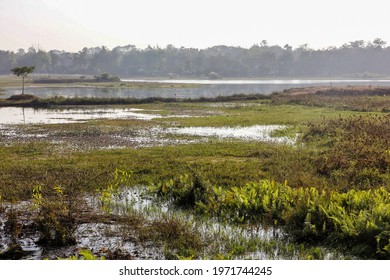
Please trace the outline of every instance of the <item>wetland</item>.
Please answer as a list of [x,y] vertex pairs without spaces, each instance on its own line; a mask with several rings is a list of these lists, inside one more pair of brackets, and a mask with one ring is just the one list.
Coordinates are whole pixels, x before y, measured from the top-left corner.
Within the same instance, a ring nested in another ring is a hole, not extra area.
[[[84,96],[73,104],[78,93],[73,86],[65,89],[75,95],[59,93],[49,86],[44,89],[50,94],[37,94],[32,100],[11,100],[9,84],[2,83],[0,106],[0,258],[5,259],[33,259],[82,258],[87,254],[106,259],[390,259],[390,168],[390,115],[390,89],[384,86],[358,85],[294,87],[273,93],[232,89],[228,96],[206,95],[189,96],[185,91],[191,89],[207,91],[202,87],[176,83],[173,95],[165,95],[166,85],[153,84],[153,91],[162,94],[151,100],[148,96]],[[97,89],[87,86],[92,93],[117,85],[113,83]],[[27,93],[35,94],[34,88],[27,88]]]

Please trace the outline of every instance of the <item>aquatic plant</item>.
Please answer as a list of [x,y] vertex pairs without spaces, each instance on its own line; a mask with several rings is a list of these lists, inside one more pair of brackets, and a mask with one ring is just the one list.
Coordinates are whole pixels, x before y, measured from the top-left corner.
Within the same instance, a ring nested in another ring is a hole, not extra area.
[[107,213],[110,213],[111,209],[111,205],[112,199],[115,194],[118,194],[119,188],[125,185],[128,185],[131,177],[132,173],[131,171],[126,171],[118,169],[116,169],[113,175],[114,175],[112,180],[104,187],[99,189],[98,192],[102,210]]
[[[210,189],[212,193],[207,196],[207,200],[200,199],[187,206],[192,206],[197,212],[216,216],[227,221],[237,223],[258,223],[274,226],[283,226],[290,235],[297,241],[315,243],[321,242],[339,244],[353,249],[356,254],[384,258],[390,258],[388,233],[390,229],[390,193],[384,188],[379,188],[375,190],[351,190],[344,193],[331,190],[320,190],[314,187],[290,188],[286,182],[282,184],[269,180],[263,180],[256,183],[248,183],[241,187],[221,187],[215,186]],[[164,195],[169,197],[181,203],[182,199],[179,192],[173,188],[173,180],[166,183],[159,183]],[[188,177],[184,175],[185,179],[188,183]]]
[[93,252],[87,249],[80,249],[76,255],[71,256],[67,258],[58,258],[58,260],[105,260],[105,257],[100,257],[96,256]]
[[152,240],[157,243],[162,243],[164,247],[165,257],[169,259],[179,259],[188,258],[186,259],[198,258],[200,253],[205,246],[206,245],[199,230],[195,225],[195,224],[175,216],[167,214],[163,214],[160,218],[152,221],[144,227],[140,237]]
[[194,207],[196,203],[198,203],[206,200],[207,194],[207,183],[202,181],[200,177],[196,175],[191,176],[187,174],[183,174],[185,175],[180,175],[174,179],[150,185],[151,191],[157,192],[158,195],[163,196],[168,195],[168,194],[172,197],[175,204],[182,207]]

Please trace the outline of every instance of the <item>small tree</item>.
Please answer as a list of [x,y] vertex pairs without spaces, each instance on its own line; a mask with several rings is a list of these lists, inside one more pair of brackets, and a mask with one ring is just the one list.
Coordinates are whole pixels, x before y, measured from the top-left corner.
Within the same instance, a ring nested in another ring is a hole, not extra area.
[[27,76],[27,75],[31,73],[35,70],[35,66],[24,66],[20,67],[16,67],[12,69],[11,68],[11,72],[13,72],[13,74],[19,77],[20,76],[22,76],[23,84],[22,90],[22,94],[24,94],[24,80]]

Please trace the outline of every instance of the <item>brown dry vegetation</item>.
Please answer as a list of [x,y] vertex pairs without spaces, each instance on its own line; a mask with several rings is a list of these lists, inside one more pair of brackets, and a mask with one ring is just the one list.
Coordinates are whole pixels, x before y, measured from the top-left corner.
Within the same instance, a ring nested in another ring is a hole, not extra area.
[[359,86],[354,87],[348,86],[346,87],[320,87],[298,88],[283,91],[283,92],[272,95],[272,103],[276,105],[281,104],[296,104],[308,106],[325,107],[329,107],[344,110],[348,110],[364,112],[370,112],[374,111],[383,112],[390,112],[390,87],[367,87]]

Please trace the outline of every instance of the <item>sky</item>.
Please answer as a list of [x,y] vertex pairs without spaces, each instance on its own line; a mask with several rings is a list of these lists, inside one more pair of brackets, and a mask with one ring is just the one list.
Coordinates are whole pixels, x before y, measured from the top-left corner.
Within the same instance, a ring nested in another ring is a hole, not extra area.
[[345,0],[111,0],[107,1],[97,0],[0,0],[0,50],[10,50],[15,51],[21,48],[38,47],[46,51],[55,49],[76,52],[85,47],[105,46],[111,49],[117,46],[134,45],[139,48],[144,48],[149,45],[154,46],[165,47],[169,44],[179,47],[207,48],[218,45],[237,46],[248,48],[265,40],[271,45],[289,45],[295,48],[306,43],[312,49],[320,49],[334,46],[338,47],[351,41],[361,40],[372,41],[379,37],[390,44],[390,18],[388,14],[388,0],[355,1]]

